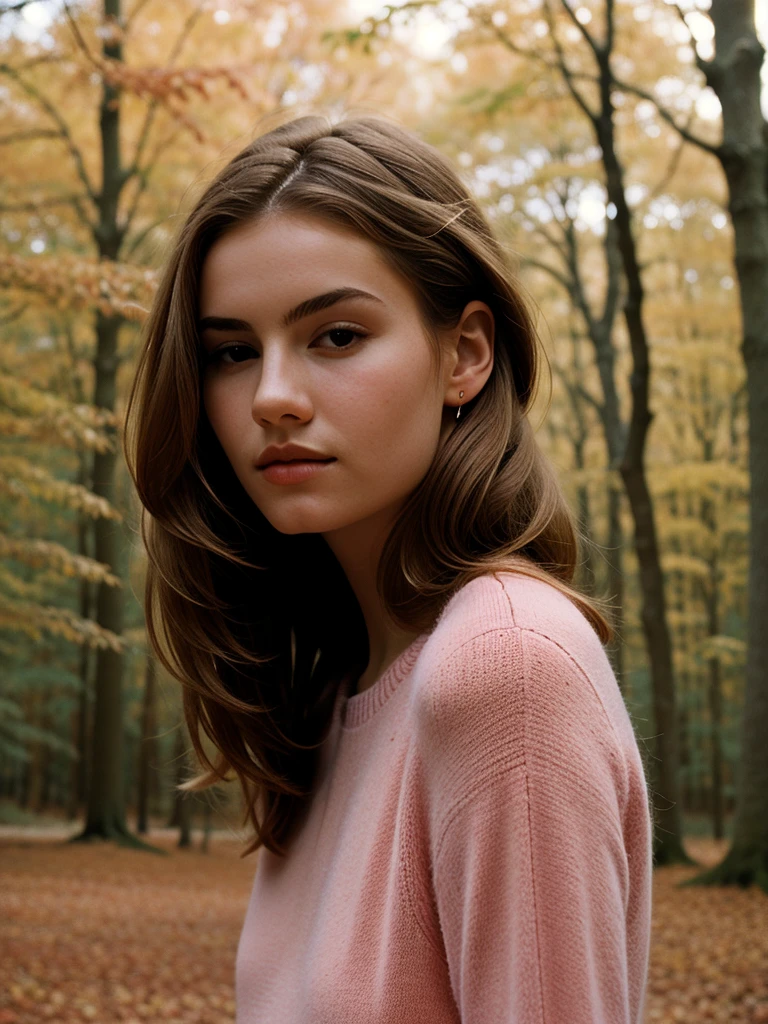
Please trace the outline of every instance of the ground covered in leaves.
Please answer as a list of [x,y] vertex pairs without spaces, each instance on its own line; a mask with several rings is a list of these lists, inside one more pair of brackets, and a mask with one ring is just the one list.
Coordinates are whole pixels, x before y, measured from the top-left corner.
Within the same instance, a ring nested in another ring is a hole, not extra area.
[[[152,1024],[170,1020],[190,1024],[232,1024],[234,1017],[234,957],[255,867],[255,857],[238,859],[242,846],[233,840],[213,839],[207,855],[196,849],[177,851],[171,838],[152,840],[170,852],[165,858],[106,845],[86,846],[5,837],[0,846],[0,1024],[80,1024]],[[646,1017],[648,1024],[719,1022],[757,1024],[768,1022],[768,896],[757,889],[675,888],[675,883],[697,872],[689,868],[663,868],[655,872],[653,934]],[[715,863],[724,855],[726,844],[689,838],[687,849],[701,864]]]

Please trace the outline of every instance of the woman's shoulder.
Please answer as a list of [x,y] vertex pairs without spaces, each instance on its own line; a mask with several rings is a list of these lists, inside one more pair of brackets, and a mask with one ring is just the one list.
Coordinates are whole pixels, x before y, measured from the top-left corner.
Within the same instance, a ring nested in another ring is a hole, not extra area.
[[423,656],[432,661],[451,657],[460,658],[463,647],[480,644],[483,635],[512,630],[533,632],[552,640],[577,660],[592,663],[603,654],[603,646],[594,629],[576,604],[554,584],[511,569],[478,575],[455,591],[444,607],[430,636]]
[[419,659],[416,695],[417,730],[425,749],[436,762],[455,757],[477,769],[490,759],[523,757],[533,735],[547,749],[583,749],[586,760],[594,756],[596,746],[613,755],[633,745],[632,728],[614,672],[600,639],[578,607],[556,586],[511,571],[475,578],[452,597]]

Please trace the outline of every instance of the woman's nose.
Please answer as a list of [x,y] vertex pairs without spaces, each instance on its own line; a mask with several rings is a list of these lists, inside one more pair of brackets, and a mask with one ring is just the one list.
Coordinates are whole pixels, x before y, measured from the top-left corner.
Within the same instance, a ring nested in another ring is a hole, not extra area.
[[284,352],[274,350],[261,357],[261,370],[253,396],[252,407],[252,415],[255,421],[261,423],[278,423],[285,415],[304,421],[311,418],[313,405],[310,395],[309,383],[297,360]]

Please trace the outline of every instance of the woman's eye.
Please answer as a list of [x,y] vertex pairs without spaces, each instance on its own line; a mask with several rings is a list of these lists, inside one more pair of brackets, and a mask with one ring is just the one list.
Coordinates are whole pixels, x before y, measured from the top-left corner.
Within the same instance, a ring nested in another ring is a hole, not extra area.
[[331,339],[333,349],[342,349],[352,347],[356,340],[365,337],[364,333],[349,326],[340,325],[329,329],[319,336],[317,340],[327,337]]
[[[241,364],[253,358],[260,358],[259,353],[251,346],[243,343],[220,346],[209,353],[206,359],[206,365],[214,365],[218,364],[229,365]],[[340,325],[328,329],[316,338],[315,342],[319,341],[324,338],[330,338],[331,345],[320,346],[335,351],[341,351],[351,348],[356,344],[357,340],[366,337],[365,333],[350,326]]]
[[210,353],[206,361],[207,364],[222,362],[226,365],[232,365],[236,363],[241,363],[256,355],[255,350],[250,346],[243,344],[235,344],[227,346],[221,346]]

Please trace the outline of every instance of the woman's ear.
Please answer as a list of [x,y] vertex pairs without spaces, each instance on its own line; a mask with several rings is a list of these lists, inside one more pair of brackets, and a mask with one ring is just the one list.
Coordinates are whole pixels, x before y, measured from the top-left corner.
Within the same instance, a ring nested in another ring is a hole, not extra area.
[[[495,329],[494,317],[489,305],[479,300],[473,300],[465,307],[459,322],[446,339],[447,355],[445,366],[444,387],[444,400],[446,405],[457,406],[467,403],[481,391],[493,370]],[[459,391],[465,392],[463,398],[459,399]]]

